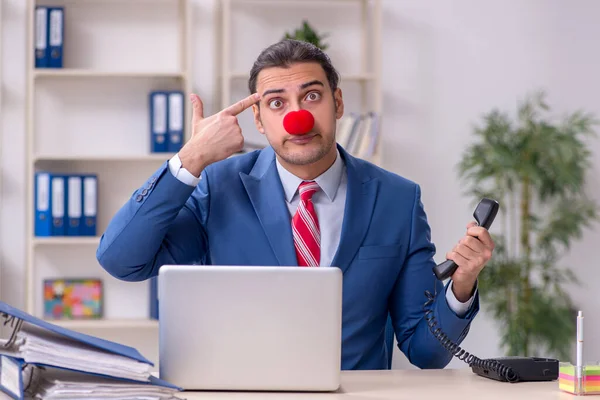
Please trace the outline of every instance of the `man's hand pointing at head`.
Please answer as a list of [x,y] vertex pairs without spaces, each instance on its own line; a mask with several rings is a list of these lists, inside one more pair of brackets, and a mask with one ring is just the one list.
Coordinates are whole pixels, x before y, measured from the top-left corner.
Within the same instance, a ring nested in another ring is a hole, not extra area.
[[192,134],[190,139],[178,153],[183,167],[187,169],[192,175],[198,177],[204,168],[213,163],[224,159],[242,150],[244,141],[241,129],[238,123],[237,116],[258,101],[260,96],[256,93],[240,101],[207,118],[204,117],[202,100],[196,94],[191,94],[192,108]]

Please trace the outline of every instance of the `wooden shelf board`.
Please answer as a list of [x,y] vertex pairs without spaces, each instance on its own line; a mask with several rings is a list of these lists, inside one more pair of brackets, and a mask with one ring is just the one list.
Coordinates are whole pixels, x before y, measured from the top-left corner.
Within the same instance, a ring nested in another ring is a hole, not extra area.
[[139,328],[148,329],[158,329],[158,321],[151,319],[109,319],[87,320],[60,320],[46,319],[47,322],[69,329],[141,329]]
[[237,5],[265,5],[288,6],[292,6],[294,7],[310,5],[327,6],[349,5],[353,5],[360,4],[366,1],[368,4],[369,0],[231,0],[231,3]]
[[137,161],[141,162],[156,161],[166,161],[172,157],[175,153],[155,153],[157,154],[137,155],[37,155],[33,157],[34,161],[78,161],[123,162]]
[[[375,75],[370,73],[360,74],[346,74],[340,73],[340,82],[347,81],[369,81],[375,79]],[[228,75],[230,79],[234,80],[245,79],[249,79],[249,73],[239,72],[233,72]]]
[[33,72],[34,78],[47,78],[51,77],[64,78],[72,77],[71,78],[83,77],[96,78],[171,78],[182,79],[186,77],[186,73],[178,72],[144,71],[103,71],[90,69],[50,68],[36,68]]
[[96,245],[100,242],[100,237],[94,236],[58,236],[54,237],[36,237],[32,239],[34,245]]

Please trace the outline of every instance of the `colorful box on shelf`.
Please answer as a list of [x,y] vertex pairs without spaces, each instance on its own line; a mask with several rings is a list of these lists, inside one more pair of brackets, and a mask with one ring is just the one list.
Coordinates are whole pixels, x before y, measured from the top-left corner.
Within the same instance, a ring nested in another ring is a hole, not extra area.
[[561,363],[559,367],[559,389],[566,392],[577,395],[600,395],[600,365],[592,365],[588,364],[583,367],[582,382],[581,390],[578,386],[576,371],[576,367],[570,363]]

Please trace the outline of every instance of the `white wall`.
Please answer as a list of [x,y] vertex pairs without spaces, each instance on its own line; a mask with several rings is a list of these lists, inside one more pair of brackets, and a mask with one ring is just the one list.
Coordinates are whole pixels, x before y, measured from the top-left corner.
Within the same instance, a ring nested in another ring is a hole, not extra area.
[[[513,112],[517,99],[531,90],[542,88],[548,90],[550,103],[560,112],[581,108],[600,114],[600,81],[596,77],[600,64],[600,54],[594,50],[600,30],[593,17],[600,12],[600,4],[594,0],[562,1],[558,0],[500,1],[460,0],[445,2],[430,0],[384,0],[383,53],[384,111],[384,167],[415,180],[422,185],[424,201],[438,249],[438,262],[464,233],[464,226],[471,218],[472,209],[463,197],[453,169],[470,138],[470,128],[483,112],[497,106]],[[25,6],[23,0],[1,0],[3,6],[2,27],[2,107],[0,111],[3,146],[1,150],[2,194],[0,201],[0,259],[1,267],[0,298],[18,307],[24,306],[24,239],[25,203],[24,147],[25,57],[27,53],[25,38]],[[194,0],[194,89],[204,98],[206,112],[215,112],[215,91],[218,86],[214,80],[213,14],[215,1]],[[597,302],[594,289],[600,279],[593,247],[600,239],[600,228],[593,232],[588,232],[565,259],[585,281],[585,288],[572,291],[574,298],[587,317],[586,337],[591,338],[600,334],[600,319],[593,314]],[[500,355],[494,326],[483,310],[473,324],[464,346],[480,357]],[[594,170],[590,172],[589,192],[600,202],[600,141],[594,144]],[[586,360],[600,359],[600,344],[587,341]],[[395,361],[395,367],[406,367],[406,362],[399,355]],[[252,53],[243,55],[250,60],[256,55]],[[456,359],[451,366],[463,366]]]

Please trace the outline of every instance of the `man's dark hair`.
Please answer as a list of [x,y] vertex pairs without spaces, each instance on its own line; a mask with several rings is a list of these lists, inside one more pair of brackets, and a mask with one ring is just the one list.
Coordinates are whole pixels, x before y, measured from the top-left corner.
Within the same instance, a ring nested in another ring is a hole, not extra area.
[[329,56],[316,46],[310,43],[302,41],[290,39],[285,39],[264,49],[258,56],[251,69],[248,85],[251,94],[256,92],[257,78],[260,71],[266,68],[275,67],[288,67],[295,63],[308,62],[314,62],[319,63],[324,70],[326,74],[329,85],[333,91],[337,89],[339,80],[339,75],[331,62]]

